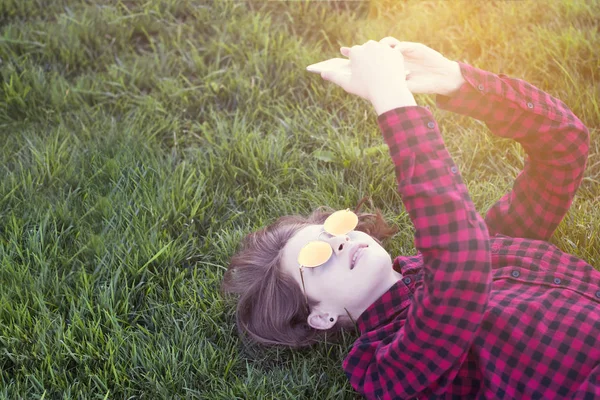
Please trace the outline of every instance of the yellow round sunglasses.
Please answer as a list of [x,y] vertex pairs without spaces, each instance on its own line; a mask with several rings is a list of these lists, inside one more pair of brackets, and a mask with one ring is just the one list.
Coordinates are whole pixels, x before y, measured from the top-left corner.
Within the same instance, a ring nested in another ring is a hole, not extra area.
[[[304,293],[308,308],[308,302],[303,275],[303,268],[314,268],[323,264],[329,260],[333,252],[333,250],[330,243],[319,240],[310,242],[301,249],[298,256],[299,269]],[[339,236],[344,235],[354,230],[358,223],[358,216],[353,212],[348,209],[337,211],[331,214],[324,222],[324,232],[334,236]]]

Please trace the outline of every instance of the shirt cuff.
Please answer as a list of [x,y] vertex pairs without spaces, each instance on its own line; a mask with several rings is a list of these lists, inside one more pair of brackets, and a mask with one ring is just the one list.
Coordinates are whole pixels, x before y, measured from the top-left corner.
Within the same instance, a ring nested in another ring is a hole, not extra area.
[[439,144],[441,140],[438,127],[431,111],[423,106],[407,106],[393,109],[381,114],[377,119],[385,141],[388,145],[393,156],[395,152],[404,149],[412,149],[421,153],[426,153],[433,150],[438,150]]
[[458,112],[462,111],[466,103],[472,103],[488,93],[495,88],[495,82],[497,79],[498,75],[492,73],[472,66],[466,63],[458,62],[462,74],[465,82],[452,96],[436,95],[436,106],[449,111]]

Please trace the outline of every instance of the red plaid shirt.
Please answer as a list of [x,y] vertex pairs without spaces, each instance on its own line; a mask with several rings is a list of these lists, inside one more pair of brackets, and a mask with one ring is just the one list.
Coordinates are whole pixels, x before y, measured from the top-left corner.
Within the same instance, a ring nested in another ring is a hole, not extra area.
[[395,259],[393,267],[404,276],[361,315],[357,322],[361,333],[343,364],[352,386],[369,399],[443,398],[600,399],[600,273],[584,261],[563,252],[547,241],[567,211],[582,179],[587,159],[589,140],[588,130],[563,102],[521,80],[484,71],[465,64],[459,64],[466,82],[453,97],[438,96],[436,100],[440,107],[484,121],[494,134],[520,141],[527,154],[524,170],[518,176],[512,189],[489,210],[484,220],[475,209],[461,176],[446,149],[435,120],[428,108],[417,106],[400,107],[380,115],[378,121],[394,163],[399,192],[416,230],[415,239],[417,256],[400,256]]

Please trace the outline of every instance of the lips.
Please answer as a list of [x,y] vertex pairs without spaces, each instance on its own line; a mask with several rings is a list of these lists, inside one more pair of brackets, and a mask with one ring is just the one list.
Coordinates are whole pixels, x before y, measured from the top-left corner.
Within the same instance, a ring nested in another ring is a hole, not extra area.
[[351,250],[350,257],[350,270],[351,270],[355,267],[356,263],[360,257],[362,255],[360,254],[357,255],[357,259],[353,261],[355,254],[364,248],[366,248],[369,246],[366,244],[358,244]]

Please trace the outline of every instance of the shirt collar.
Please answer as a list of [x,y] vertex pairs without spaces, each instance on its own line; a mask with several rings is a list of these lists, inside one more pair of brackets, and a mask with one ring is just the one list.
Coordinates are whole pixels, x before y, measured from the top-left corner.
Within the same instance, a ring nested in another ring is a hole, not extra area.
[[[393,320],[398,313],[408,307],[411,303],[412,292],[404,281],[404,279],[400,279],[386,292],[377,300],[366,309],[356,320],[357,326],[361,334],[372,330]],[[394,262],[394,269],[397,269],[397,259]]]

